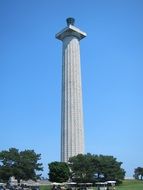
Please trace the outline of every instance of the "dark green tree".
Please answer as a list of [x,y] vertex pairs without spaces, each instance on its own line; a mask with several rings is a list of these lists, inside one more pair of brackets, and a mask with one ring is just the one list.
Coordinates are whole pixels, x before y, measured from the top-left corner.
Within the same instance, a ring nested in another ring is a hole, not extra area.
[[95,162],[93,162],[93,156],[90,154],[85,155],[79,154],[79,155],[72,157],[69,159],[69,163],[71,163],[69,165],[71,169],[72,173],[72,175],[71,176],[73,181],[80,182],[91,182],[93,181],[93,177],[95,172],[95,170],[94,166]]
[[7,181],[8,180],[10,176],[15,176],[18,181],[20,181],[20,179],[22,179],[26,180],[31,179],[35,180],[39,178],[41,176],[35,173],[38,171],[43,171],[42,164],[38,162],[40,159],[41,155],[34,152],[34,150],[29,150],[19,151],[19,150],[15,148],[11,148],[7,151],[1,151],[0,154],[0,163],[1,161],[0,170],[0,178],[5,181]]
[[124,179],[125,173],[124,169],[121,168],[122,162],[118,162],[117,159],[112,156],[108,156],[101,155],[97,156],[99,157],[95,156],[95,160],[97,159],[99,162],[98,171],[97,175],[100,181],[101,180],[107,181],[110,180],[114,180],[118,182],[119,182]]
[[71,158],[69,160],[70,165],[72,173],[72,177],[73,181],[80,182],[93,182],[100,181],[115,180],[118,182],[120,182],[123,178],[124,180],[125,172],[121,167],[122,162],[118,162],[117,159],[112,156],[96,155],[87,154],[85,155],[78,155]]
[[135,167],[134,174],[135,179],[138,179],[139,181],[139,179],[142,180],[143,180],[143,168],[141,167],[137,167],[136,169]]
[[59,183],[65,182],[69,179],[70,175],[70,173],[69,169],[68,164],[67,164],[63,162],[55,162],[57,161],[53,162],[49,164],[48,163],[49,169],[49,180],[52,182],[61,182]]

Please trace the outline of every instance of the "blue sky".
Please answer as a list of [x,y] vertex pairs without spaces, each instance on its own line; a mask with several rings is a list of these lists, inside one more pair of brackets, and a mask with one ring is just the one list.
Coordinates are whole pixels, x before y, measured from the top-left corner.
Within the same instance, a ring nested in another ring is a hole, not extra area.
[[44,165],[44,170],[43,175],[46,176],[48,163],[60,159],[60,121],[61,99],[61,77],[62,43],[55,38],[55,34],[67,25],[65,21],[67,17],[74,17],[76,26],[87,33],[87,37],[81,41],[81,58],[83,93],[84,119],[85,135],[85,151],[95,154],[114,155],[118,160],[123,162],[122,167],[127,171],[126,176],[132,176],[135,167],[143,166],[143,73],[143,1],[141,0],[74,0],[70,1],[66,0],[0,0],[0,150],[4,150],[11,147],[15,147],[21,150],[28,149],[33,149],[38,153],[42,153],[42,161]]

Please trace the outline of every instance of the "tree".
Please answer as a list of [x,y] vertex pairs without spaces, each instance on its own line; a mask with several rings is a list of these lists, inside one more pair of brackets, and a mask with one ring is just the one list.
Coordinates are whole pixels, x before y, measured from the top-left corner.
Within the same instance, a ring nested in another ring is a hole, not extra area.
[[48,163],[49,169],[49,180],[52,182],[58,182],[62,183],[60,182],[65,182],[69,179],[70,175],[70,173],[69,169],[68,164],[67,164],[63,162],[55,162],[57,161],[53,162],[49,164]]
[[138,179],[143,180],[143,168],[141,167],[137,167],[136,169],[135,167],[134,174],[135,179]]
[[72,177],[73,181],[80,182],[91,182],[100,181],[115,180],[118,182],[123,179],[124,179],[125,173],[125,172],[121,167],[122,162],[118,162],[117,159],[112,156],[97,155],[93,155],[89,154],[83,155],[80,154],[69,159],[71,169],[72,173]]
[[99,162],[98,174],[100,181],[101,179],[101,178],[105,181],[111,180],[115,180],[115,181],[119,182],[124,179],[125,173],[124,169],[121,168],[122,162],[118,162],[117,159],[112,156],[108,156],[100,155],[96,158]]
[[93,180],[93,176],[95,171],[93,162],[93,158],[91,154],[84,155],[80,154],[76,156],[70,158],[69,161],[72,173],[72,177],[71,175],[73,181],[80,182],[92,182]]
[[0,154],[0,163],[1,161],[0,170],[0,178],[6,181],[8,180],[10,176],[15,176],[18,181],[20,181],[20,179],[26,180],[30,179],[35,180],[39,178],[41,176],[36,174],[37,171],[43,171],[42,164],[37,162],[40,160],[41,155],[34,152],[34,150],[29,150],[19,151],[19,150],[15,148],[11,148],[7,151],[1,151]]

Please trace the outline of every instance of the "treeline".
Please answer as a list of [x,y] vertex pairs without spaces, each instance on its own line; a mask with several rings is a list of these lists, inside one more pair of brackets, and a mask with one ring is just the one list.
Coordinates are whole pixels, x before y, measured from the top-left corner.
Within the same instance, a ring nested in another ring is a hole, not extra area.
[[84,155],[80,154],[71,158],[70,158],[68,163],[54,162],[50,163],[49,166],[49,177],[50,181],[63,182],[69,179],[74,182],[83,183],[92,183],[100,181],[105,181],[114,180],[118,182],[118,183],[122,181],[123,180],[125,176],[125,172],[123,168],[121,168],[122,162],[118,162],[117,159],[112,156],[97,155],[93,155],[88,153],[89,154]]
[[[115,157],[111,156],[101,155],[94,155],[87,153],[89,154],[82,155],[80,154],[69,159],[69,163],[57,162],[53,162],[49,164],[49,180],[52,182],[64,182],[69,180],[75,182],[90,182],[95,183],[93,182],[113,180],[120,182],[124,179],[125,175],[125,170],[121,167],[122,163],[118,161]],[[26,180],[32,179],[36,181],[36,180],[41,178],[41,174],[39,174],[43,169],[43,165],[44,164],[40,163],[41,158],[41,154],[37,154],[34,150],[28,150],[20,151],[15,148],[11,148],[8,150],[4,150],[0,152],[0,182],[7,182],[11,176],[15,176],[19,183],[21,179]],[[139,167],[135,169],[134,174],[135,179],[143,179],[143,168]]]

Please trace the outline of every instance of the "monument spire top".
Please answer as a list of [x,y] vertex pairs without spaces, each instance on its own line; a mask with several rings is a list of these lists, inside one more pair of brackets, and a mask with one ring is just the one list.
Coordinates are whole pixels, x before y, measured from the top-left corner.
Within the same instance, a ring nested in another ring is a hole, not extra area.
[[75,21],[75,19],[71,17],[67,18],[66,20],[68,27],[70,25],[74,25]]

